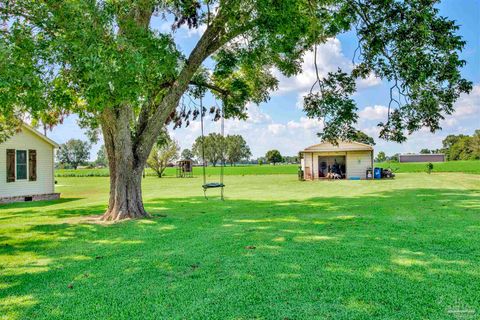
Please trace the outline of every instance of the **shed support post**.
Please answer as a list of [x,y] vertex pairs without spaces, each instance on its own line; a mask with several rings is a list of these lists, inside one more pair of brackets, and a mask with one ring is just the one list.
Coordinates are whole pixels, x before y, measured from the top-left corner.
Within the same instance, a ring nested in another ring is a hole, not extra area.
[[312,180],[315,180],[314,171],[314,156],[312,151],[311,156],[311,174]]

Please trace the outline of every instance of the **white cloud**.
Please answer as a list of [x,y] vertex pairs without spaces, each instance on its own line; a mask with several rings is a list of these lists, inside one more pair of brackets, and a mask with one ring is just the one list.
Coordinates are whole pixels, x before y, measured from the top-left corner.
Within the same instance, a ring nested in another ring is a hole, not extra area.
[[366,127],[360,128],[361,131],[368,135],[372,137],[376,140],[378,139],[380,133],[380,129],[379,127],[375,125],[375,126]]
[[261,111],[258,105],[252,103],[248,105],[247,106],[247,111],[248,117],[247,121],[249,121],[255,123],[262,123],[271,121],[271,116]]
[[200,38],[206,30],[207,29],[207,25],[206,24],[202,24],[197,28],[195,28],[189,29],[188,26],[184,25],[183,24],[182,28],[186,29],[188,38],[189,37],[196,37]]
[[360,121],[379,120],[383,120],[387,118],[388,114],[388,108],[385,106],[379,105],[376,105],[372,106],[368,106],[363,109],[359,112]]
[[285,125],[277,123],[272,123],[274,124],[269,124],[267,128],[268,128],[268,131],[275,135],[277,135],[283,131],[286,127]]
[[161,23],[158,29],[161,33],[172,33],[172,22],[168,21],[163,21],[165,22]]
[[[248,113],[249,117],[247,120],[229,119],[225,119],[225,135],[239,134],[244,137],[251,149],[254,157],[263,156],[269,149],[278,149],[283,155],[295,155],[300,150],[312,144],[318,143],[317,133],[321,131],[323,125],[321,121],[304,117],[286,122],[273,121],[272,117],[259,108],[257,105],[252,104],[248,106]],[[176,140],[178,140],[182,148],[191,148],[194,141],[201,134],[200,121],[193,121],[188,128],[182,128],[172,131]],[[220,123],[211,121],[210,116],[206,116],[204,126],[206,135],[212,132],[220,133]]]
[[316,129],[317,133],[323,129],[323,122],[317,119],[313,119],[306,117],[301,117],[299,121],[289,121],[287,124],[287,128],[290,129],[303,129],[307,130]]
[[[470,94],[462,94],[456,102],[454,106],[455,110],[453,117],[457,119],[460,119],[468,117],[472,115],[477,115],[477,117],[480,117],[480,88],[480,84],[475,84]],[[478,120],[480,121],[480,118]]]
[[[301,67],[302,71],[301,73],[292,77],[284,77],[277,69],[274,73],[279,80],[279,90],[274,94],[279,95],[294,91],[300,91],[302,96],[310,90],[316,79],[316,72],[314,62],[314,52],[312,50],[305,53]],[[331,38],[325,43],[319,46],[317,52],[317,65],[320,78],[321,77],[325,77],[329,72],[333,72],[340,68],[345,71],[350,71],[353,67],[352,61],[343,54],[340,40],[336,38]],[[361,89],[368,87],[375,86],[381,83],[381,79],[377,78],[373,74],[365,79],[359,79],[357,82],[358,88]]]
[[363,79],[364,78],[357,79],[356,86],[357,84],[357,88],[361,89],[375,86],[380,85],[382,81],[381,78],[377,77],[373,74],[371,72],[367,78]]
[[454,118],[449,117],[449,118],[442,120],[440,125],[441,125],[442,128],[449,127],[453,127],[457,125],[458,124],[458,120]]

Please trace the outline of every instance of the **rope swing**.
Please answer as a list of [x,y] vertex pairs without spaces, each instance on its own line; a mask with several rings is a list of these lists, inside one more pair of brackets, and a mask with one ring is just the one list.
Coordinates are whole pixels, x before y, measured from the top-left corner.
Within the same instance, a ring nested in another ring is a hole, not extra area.
[[[222,145],[222,152],[220,174],[220,182],[213,182],[207,183],[206,172],[205,150],[204,121],[204,114],[205,110],[204,110],[202,101],[202,97],[200,97],[201,132],[202,142],[201,150],[202,152],[202,159],[203,163],[202,167],[203,173],[203,182],[202,186],[204,193],[204,197],[208,200],[207,194],[206,193],[208,189],[217,188],[221,188],[221,200],[224,201],[224,168],[225,164],[224,149]],[[221,109],[221,130],[222,142],[224,139],[224,109],[222,104]]]

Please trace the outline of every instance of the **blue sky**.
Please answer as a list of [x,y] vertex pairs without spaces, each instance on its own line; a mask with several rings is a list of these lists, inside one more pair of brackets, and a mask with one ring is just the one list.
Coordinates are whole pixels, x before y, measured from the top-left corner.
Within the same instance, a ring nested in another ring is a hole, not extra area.
[[[472,134],[475,129],[480,129],[480,0],[445,0],[438,6],[442,15],[454,20],[460,25],[459,33],[467,43],[460,56],[468,62],[461,72],[465,77],[474,83],[474,90],[468,95],[464,95],[457,101],[455,114],[446,118],[442,123],[443,130],[433,134],[426,130],[421,130],[409,137],[408,141],[402,144],[388,142],[378,139],[377,123],[385,119],[388,100],[388,85],[375,77],[358,82],[359,89],[354,98],[359,108],[360,120],[357,127],[375,138],[376,143],[375,152],[384,151],[388,154],[412,152],[417,152],[423,148],[435,149],[441,147],[441,141],[447,134]],[[313,66],[313,54],[307,53],[304,59],[303,73],[289,79],[279,75],[280,83],[278,91],[273,92],[269,101],[258,106],[249,104],[249,117],[248,121],[226,120],[225,134],[240,134],[244,136],[252,150],[254,157],[263,156],[268,149],[279,149],[283,155],[294,155],[305,147],[318,142],[316,133],[321,131],[322,125],[319,121],[306,118],[301,109],[302,97],[314,81]],[[320,48],[318,61],[321,74],[335,70],[339,67],[349,68],[357,44],[355,34],[347,33],[330,40]],[[71,116],[47,135],[61,144],[71,138],[87,139],[84,133],[77,125],[75,116]],[[180,144],[182,148],[190,148],[194,140],[200,133],[200,122],[193,122],[189,127],[170,131],[172,135]],[[180,49],[185,53],[189,53],[201,35],[202,28],[195,30],[180,29],[174,35]],[[164,32],[170,32],[168,21],[157,18],[152,23],[152,27]],[[218,132],[220,124],[207,121],[206,132]],[[91,156],[93,160],[101,143],[92,146]]]

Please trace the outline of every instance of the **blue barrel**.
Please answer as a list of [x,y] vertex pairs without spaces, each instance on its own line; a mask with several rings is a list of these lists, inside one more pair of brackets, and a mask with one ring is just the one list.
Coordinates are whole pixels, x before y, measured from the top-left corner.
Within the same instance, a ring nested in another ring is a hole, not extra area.
[[374,168],[374,179],[381,179],[381,175],[382,169],[380,168]]

